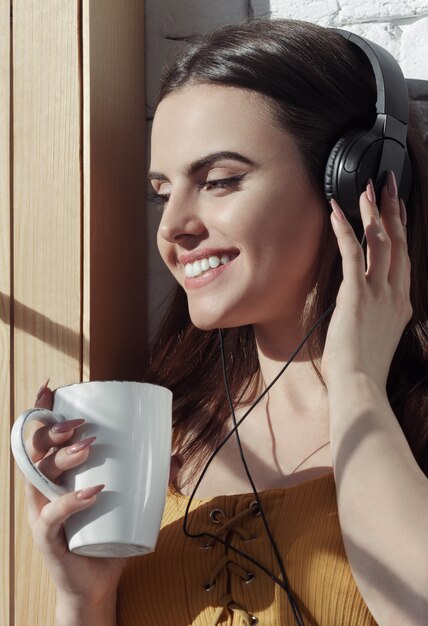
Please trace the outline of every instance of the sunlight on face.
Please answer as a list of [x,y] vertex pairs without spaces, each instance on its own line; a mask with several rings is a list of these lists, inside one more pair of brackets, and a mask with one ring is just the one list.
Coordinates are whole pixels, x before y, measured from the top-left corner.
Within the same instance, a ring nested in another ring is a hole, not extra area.
[[277,126],[264,96],[239,88],[206,84],[183,88],[167,96],[158,106],[153,125],[150,179],[164,209],[158,233],[158,246],[163,260],[187,294],[192,322],[202,329],[296,321],[312,284],[325,214],[325,202],[307,181],[298,150],[292,137]]

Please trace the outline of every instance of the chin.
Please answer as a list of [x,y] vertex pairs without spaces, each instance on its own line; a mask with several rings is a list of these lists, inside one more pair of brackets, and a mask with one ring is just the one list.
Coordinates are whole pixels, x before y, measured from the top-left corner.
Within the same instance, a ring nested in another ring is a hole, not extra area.
[[249,323],[247,320],[239,319],[235,315],[234,317],[220,314],[214,315],[214,311],[206,312],[195,312],[190,311],[190,318],[194,326],[202,331],[208,331],[221,328],[233,328],[245,325]]
[[189,314],[191,321],[196,328],[203,331],[208,331],[222,327],[223,317],[221,314],[215,312],[214,308],[206,307],[195,307],[189,306]]
[[216,329],[223,327],[218,321],[219,320],[212,321],[206,320],[202,320],[198,318],[195,319],[195,318],[191,316],[191,320],[194,326],[200,330],[203,331],[208,331]]
[[250,297],[241,290],[236,289],[234,293],[228,293],[218,290],[214,295],[210,294],[205,297],[202,293],[191,294],[187,294],[188,312],[193,325],[197,328],[203,331],[208,331],[221,328],[234,328],[252,324],[259,316],[259,303],[257,297]]

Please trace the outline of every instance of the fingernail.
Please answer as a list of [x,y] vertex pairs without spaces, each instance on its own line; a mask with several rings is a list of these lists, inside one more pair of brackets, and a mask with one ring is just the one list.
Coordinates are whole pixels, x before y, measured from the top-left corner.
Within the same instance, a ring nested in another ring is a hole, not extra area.
[[389,196],[393,199],[397,199],[398,195],[397,185],[395,175],[394,173],[391,169],[389,172],[388,170],[387,181],[387,189]]
[[37,401],[39,401],[43,395],[47,388],[50,380],[50,377],[48,377],[43,383],[38,391],[36,398]]
[[82,489],[76,492],[76,498],[80,500],[87,500],[91,498],[100,492],[105,486],[104,484],[100,485],[99,485],[92,487]]
[[407,213],[404,201],[402,200],[404,199],[400,199],[400,216],[403,226],[407,226]]
[[331,206],[334,214],[341,222],[346,222],[346,218],[343,212],[334,198],[333,197],[330,201]]
[[93,436],[81,440],[77,442],[68,448],[67,449],[67,453],[71,455],[80,451],[89,446],[96,438],[97,437]]
[[369,179],[366,188],[366,192],[368,200],[372,203],[376,203],[376,197],[374,188],[373,183],[371,179]]
[[83,419],[72,419],[74,420],[69,420],[61,422],[58,422],[52,426],[51,430],[55,433],[63,433],[72,430],[78,426],[84,423],[86,421]]

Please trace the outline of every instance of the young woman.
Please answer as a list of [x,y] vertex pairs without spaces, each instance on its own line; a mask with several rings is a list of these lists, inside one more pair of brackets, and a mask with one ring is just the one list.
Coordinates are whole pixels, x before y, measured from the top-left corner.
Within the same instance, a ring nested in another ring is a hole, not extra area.
[[[174,393],[174,454],[171,465],[171,486],[156,553],[129,561],[87,558],[68,553],[61,525],[70,514],[92,505],[101,486],[48,503],[33,487],[28,488],[29,521],[57,587],[57,614],[59,626],[145,626],[314,624],[325,626],[421,626],[428,623],[428,461],[426,294],[428,198],[428,173],[415,120],[411,117],[408,144],[413,174],[412,190],[406,208],[391,170],[377,196],[370,179],[359,200],[362,225],[350,224],[336,201],[326,202],[323,179],[327,158],[337,139],[351,130],[371,128],[376,115],[376,86],[370,64],[358,48],[336,33],[307,23],[277,20],[225,27],[191,45],[165,76],[153,126],[150,181],[162,210],[157,241],[162,256],[179,285],[155,344],[145,379],[168,386]],[[57,433],[44,426],[34,435],[32,454],[51,478],[86,461],[91,445],[71,449],[67,444],[77,424],[70,422],[68,432]],[[50,407],[52,393],[43,384],[36,405]],[[366,255],[353,227],[366,233]],[[319,319],[319,323],[296,355],[296,348]],[[52,446],[59,448],[52,456],[45,456]]]

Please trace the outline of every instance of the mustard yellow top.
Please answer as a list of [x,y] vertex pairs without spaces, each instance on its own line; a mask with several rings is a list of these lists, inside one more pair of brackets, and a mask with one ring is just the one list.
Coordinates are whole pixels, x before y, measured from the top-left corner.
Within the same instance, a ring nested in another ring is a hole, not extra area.
[[[182,529],[183,517],[189,498],[172,492],[168,496],[158,542],[154,553],[130,559],[120,582],[118,592],[118,626],[246,626],[253,624],[268,626],[293,626],[295,622],[286,595],[267,574],[217,541],[211,542],[209,538],[192,539],[185,536]],[[339,523],[333,474],[329,474],[289,488],[268,490],[260,493],[261,503],[282,556],[290,585],[298,602],[306,626],[377,626],[357,588],[344,551]],[[250,505],[255,500],[252,493],[193,500],[187,528],[193,533],[205,531],[215,534],[255,559],[279,576],[278,567],[260,515]]]

